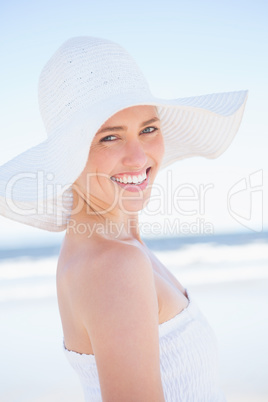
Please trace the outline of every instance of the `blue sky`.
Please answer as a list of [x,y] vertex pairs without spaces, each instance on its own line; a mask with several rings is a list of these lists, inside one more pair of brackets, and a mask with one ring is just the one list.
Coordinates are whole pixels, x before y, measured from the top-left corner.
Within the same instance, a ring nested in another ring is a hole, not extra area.
[[124,46],[136,60],[147,78],[153,93],[158,97],[171,98],[243,89],[249,89],[249,97],[244,118],[239,132],[232,145],[221,158],[212,162],[199,158],[185,161],[174,167],[179,172],[187,171],[195,166],[206,171],[210,170],[222,172],[224,168],[238,171],[236,178],[260,170],[264,171],[264,197],[267,196],[267,174],[268,124],[267,120],[268,60],[267,44],[268,40],[268,3],[264,0],[250,1],[244,0],[219,2],[190,0],[186,1],[141,1],[129,2],[116,0],[112,1],[62,1],[1,1],[0,34],[0,51],[1,55],[0,74],[0,105],[1,109],[0,130],[1,139],[0,156],[0,164],[45,138],[45,133],[38,110],[37,93],[38,78],[42,67],[57,48],[69,37],[84,35],[104,37],[115,41]]

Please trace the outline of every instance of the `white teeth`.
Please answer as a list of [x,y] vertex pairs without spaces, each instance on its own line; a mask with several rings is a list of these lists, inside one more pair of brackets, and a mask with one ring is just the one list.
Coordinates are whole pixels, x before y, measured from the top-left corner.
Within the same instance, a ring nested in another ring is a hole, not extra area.
[[113,180],[121,183],[128,184],[133,184],[142,183],[147,177],[147,176],[146,172],[143,173],[137,176],[131,176],[129,175],[122,178],[111,177],[112,179]]

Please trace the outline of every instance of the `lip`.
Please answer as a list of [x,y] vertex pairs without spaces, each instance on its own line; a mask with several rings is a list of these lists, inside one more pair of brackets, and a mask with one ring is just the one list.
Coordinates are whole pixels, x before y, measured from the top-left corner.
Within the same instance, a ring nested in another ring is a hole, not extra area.
[[[111,177],[123,178],[125,176],[131,176],[135,175],[136,176],[140,175],[144,173],[144,169],[140,171],[133,171],[116,174],[117,175],[113,176]],[[146,172],[151,168],[149,167],[145,169]]]
[[[151,169],[151,167],[150,167],[146,169],[146,179],[140,184],[128,184],[130,183],[125,184],[114,180],[112,180],[114,184],[115,183],[120,187],[126,190],[127,191],[133,192],[137,192],[145,190],[149,182],[149,178]],[[131,175],[131,176],[135,174],[136,175],[142,174],[145,171],[141,171],[139,172],[124,172],[126,173],[116,175],[117,178],[123,177],[126,175]]]

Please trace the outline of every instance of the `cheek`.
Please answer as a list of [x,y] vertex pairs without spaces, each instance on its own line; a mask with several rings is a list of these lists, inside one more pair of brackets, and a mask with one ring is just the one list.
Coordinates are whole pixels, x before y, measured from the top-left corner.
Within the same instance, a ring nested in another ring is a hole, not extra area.
[[87,165],[87,167],[88,171],[93,172],[109,172],[114,166],[117,163],[118,159],[118,154],[117,150],[112,147],[107,147],[107,148],[97,152],[90,152],[89,155],[89,159]]
[[117,159],[114,156],[109,149],[98,152],[91,152],[86,166],[83,173],[84,183],[87,182],[87,189],[89,189],[89,193],[96,196],[101,196],[102,193],[106,191],[114,191],[115,184],[110,180],[110,173]]
[[164,141],[162,134],[157,139],[152,145],[152,152],[154,156],[154,157],[157,161],[160,164],[164,155],[165,150]]
[[161,144],[160,146],[161,150],[161,154],[163,158],[165,151],[165,145],[163,135],[161,135]]

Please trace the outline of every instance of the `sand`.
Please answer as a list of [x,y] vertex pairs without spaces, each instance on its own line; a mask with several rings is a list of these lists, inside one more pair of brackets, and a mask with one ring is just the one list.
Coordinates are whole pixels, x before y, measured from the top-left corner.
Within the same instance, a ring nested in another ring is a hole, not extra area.
[[[62,333],[56,298],[54,295],[48,298],[6,302],[0,304],[0,356],[0,402],[83,402],[83,394],[78,378],[64,356],[62,349]],[[188,286],[189,291],[210,322],[216,333],[218,339],[220,355],[220,371],[221,385],[229,402],[261,402],[268,401],[268,348],[267,344],[268,334],[268,279],[259,279],[193,286]]]

